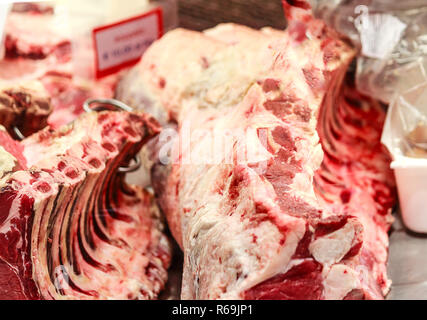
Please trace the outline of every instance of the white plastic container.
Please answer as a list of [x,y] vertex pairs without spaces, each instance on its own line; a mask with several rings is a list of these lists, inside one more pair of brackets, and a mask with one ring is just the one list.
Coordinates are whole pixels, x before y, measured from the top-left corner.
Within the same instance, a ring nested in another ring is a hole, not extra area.
[[[414,131],[421,126],[427,124],[427,78],[425,81],[402,93],[396,94],[389,107],[382,137],[382,142],[389,150],[394,160],[390,166],[394,170],[397,186],[401,213],[403,221],[407,228],[415,232],[422,233],[427,233],[427,152],[418,155],[414,153],[415,147],[409,138]],[[419,64],[418,68],[422,70],[424,75],[426,75],[423,64]],[[425,135],[424,129],[421,136]],[[422,140],[426,140],[424,136]]]
[[391,166],[395,173],[401,211],[403,221],[407,228],[415,232],[422,233],[427,233],[427,159],[421,159],[405,157],[402,157],[392,162]]

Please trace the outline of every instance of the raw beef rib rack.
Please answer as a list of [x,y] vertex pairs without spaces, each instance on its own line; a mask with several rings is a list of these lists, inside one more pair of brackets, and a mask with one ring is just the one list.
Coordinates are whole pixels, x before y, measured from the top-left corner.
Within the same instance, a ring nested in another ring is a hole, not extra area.
[[[391,286],[386,273],[388,239],[386,235],[392,221],[390,213],[394,200],[392,175],[389,170],[389,159],[379,143],[379,133],[385,112],[379,104],[359,95],[343,81],[347,68],[355,53],[335,32],[300,8],[292,8],[286,3],[290,27],[284,32],[267,29],[260,31],[234,25],[221,25],[203,34],[180,29],[168,33],[146,52],[140,64],[118,86],[118,98],[133,106],[139,106],[159,117],[164,124],[173,123],[178,127],[178,138],[172,141],[170,164],[165,165],[159,161],[152,167],[152,181],[162,210],[166,213],[171,230],[184,252],[182,299],[382,299]],[[231,146],[214,162],[193,160],[192,155],[205,156],[217,146],[219,136],[236,131],[248,133],[243,139],[241,135],[232,136]],[[249,153],[255,157],[241,162],[238,156]],[[170,58],[169,52],[175,52],[174,60]]]
[[104,111],[87,113],[70,124],[55,131],[48,127],[12,147],[0,149],[10,163],[8,171],[1,171],[0,186],[0,299],[155,299],[166,282],[171,253],[169,243],[163,232],[163,224],[151,195],[139,187],[127,185],[124,181],[124,173],[117,172],[120,166],[126,166],[144,144],[159,132],[160,128],[155,120],[144,113]]

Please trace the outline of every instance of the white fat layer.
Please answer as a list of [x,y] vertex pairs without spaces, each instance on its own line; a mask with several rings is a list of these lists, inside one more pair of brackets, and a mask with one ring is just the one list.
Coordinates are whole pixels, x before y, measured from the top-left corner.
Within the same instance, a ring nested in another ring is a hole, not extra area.
[[41,82],[37,80],[25,80],[18,83],[20,84],[12,82],[0,80],[0,89],[1,91],[13,89],[14,90],[21,89],[41,95],[48,96],[48,94],[45,88]]
[[[49,159],[66,154],[71,148],[73,146],[77,145],[88,136],[97,141],[101,141],[101,133],[97,130],[92,130],[96,128],[95,122],[98,120],[95,116],[92,116],[87,118],[87,122],[77,122],[73,123],[73,134],[69,135],[60,135],[49,141],[49,145],[42,142],[32,141],[31,138],[23,141],[24,147],[24,157],[26,158],[28,167],[35,165],[48,168],[51,160]],[[66,132],[71,129],[68,126],[61,129]],[[83,154],[83,149],[80,147],[80,153]],[[80,155],[75,154],[77,158]],[[74,152],[76,152],[76,148],[74,148]],[[81,126],[85,126],[85,129]]]
[[[238,207],[227,209],[227,198],[211,191],[211,181],[217,181],[217,177],[222,175],[221,170],[226,170],[228,166],[211,166],[209,170],[202,166],[185,166],[183,170],[188,178],[184,191],[193,196],[183,197],[186,201],[181,203],[184,208],[192,208],[191,212],[185,215],[182,221],[188,230],[184,239],[185,247],[185,260],[184,277],[191,280],[191,284],[184,283],[182,299],[200,298],[229,299],[240,299],[242,293],[263,281],[268,279],[287,270],[292,255],[305,232],[305,222],[301,219],[277,213],[280,224],[288,226],[291,231],[287,233],[285,243],[280,244],[283,235],[273,223],[266,221],[254,226],[250,219],[253,208],[252,197],[263,198],[266,202],[271,196],[266,189],[271,188],[268,184],[263,187],[263,182],[257,181],[240,191],[240,198],[236,202]],[[209,187],[200,189],[199,185],[205,185]],[[255,174],[252,178],[259,179]],[[273,206],[272,210],[279,210]],[[276,205],[271,201],[271,206]],[[230,209],[230,214],[225,214]],[[199,268],[203,265],[207,268]]]
[[275,275],[284,273],[291,268],[295,264],[290,264],[291,257],[295,251],[297,246],[305,231],[305,227],[303,223],[298,223],[300,224],[295,224],[295,226],[289,234],[287,234],[285,246],[281,247],[278,253],[272,261],[267,266],[262,272],[258,273],[257,277],[251,281],[247,281],[243,290],[247,290],[260,283],[264,281],[269,279]]
[[352,290],[360,287],[360,282],[359,282],[357,273],[354,270],[347,266],[342,264],[339,264],[332,266],[324,281],[324,290],[325,300],[341,300]]
[[1,178],[4,174],[13,170],[17,163],[17,159],[14,157],[1,146],[0,147],[0,176]]
[[339,262],[345,255],[350,249],[355,235],[354,225],[348,222],[344,227],[334,232],[323,237],[318,238],[310,244],[309,249],[315,259],[323,264],[330,265]]

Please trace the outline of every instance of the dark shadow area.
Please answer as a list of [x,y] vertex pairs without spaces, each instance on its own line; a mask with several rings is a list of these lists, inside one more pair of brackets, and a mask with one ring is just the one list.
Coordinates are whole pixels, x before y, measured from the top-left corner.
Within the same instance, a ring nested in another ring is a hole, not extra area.
[[209,28],[213,27],[220,23],[227,22],[233,22],[249,26],[253,28],[260,28],[266,26],[280,29],[284,29],[286,25],[281,1],[275,0],[218,0],[214,1],[198,0],[179,0],[179,18],[181,27],[187,28],[200,31]]
[[169,238],[172,243],[173,253],[171,266],[168,272],[168,280],[164,289],[159,297],[159,300],[180,300],[181,288],[183,264],[183,253],[177,243],[173,238],[168,229],[167,234]]

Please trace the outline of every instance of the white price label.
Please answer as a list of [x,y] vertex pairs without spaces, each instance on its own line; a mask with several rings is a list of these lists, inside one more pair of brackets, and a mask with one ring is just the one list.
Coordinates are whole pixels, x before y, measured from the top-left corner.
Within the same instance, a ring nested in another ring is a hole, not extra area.
[[95,50],[95,67],[97,79],[98,78],[117,72],[123,68],[128,67],[138,62],[145,51],[153,42],[161,37],[163,32],[162,12],[161,8],[157,8],[142,15],[112,24],[93,29],[93,38]]

